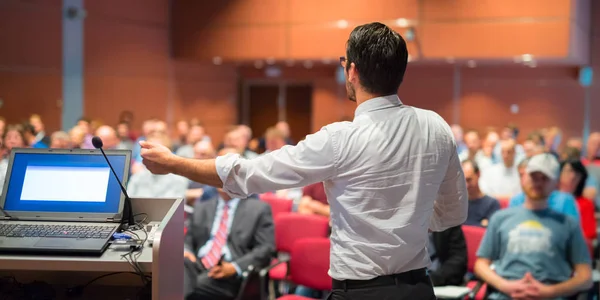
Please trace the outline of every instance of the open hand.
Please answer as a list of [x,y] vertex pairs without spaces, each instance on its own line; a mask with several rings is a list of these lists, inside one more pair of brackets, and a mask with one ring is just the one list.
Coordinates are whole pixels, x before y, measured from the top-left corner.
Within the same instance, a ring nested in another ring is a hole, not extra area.
[[172,153],[170,149],[164,146],[159,144],[146,141],[140,141],[141,151],[141,155],[143,159],[143,163],[149,171],[155,174],[166,174],[171,173],[169,165],[176,156]]

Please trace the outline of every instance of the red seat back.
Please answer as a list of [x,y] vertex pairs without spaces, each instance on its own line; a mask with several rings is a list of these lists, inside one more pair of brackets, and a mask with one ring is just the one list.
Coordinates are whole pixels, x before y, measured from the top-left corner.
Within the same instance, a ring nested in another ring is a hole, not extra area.
[[497,199],[500,205],[501,209],[503,209],[508,208],[510,203],[510,199],[502,198],[498,199]]
[[482,240],[485,233],[485,228],[474,226],[463,225],[462,228],[467,248],[467,266],[468,272],[473,272],[476,259],[477,259],[476,253]]
[[290,267],[291,277],[294,283],[308,287],[317,290],[332,290],[332,280],[328,273],[330,262],[330,242],[328,238],[303,238],[295,242],[291,254]]
[[261,194],[260,197],[261,200],[269,204],[271,208],[274,220],[279,214],[284,213],[290,213],[292,210],[293,202],[291,199],[283,198],[277,196],[273,194],[269,193],[270,194]]
[[280,213],[275,220],[275,239],[277,251],[290,253],[296,241],[303,238],[324,238],[328,237],[329,229],[329,220],[325,217],[314,215],[306,215],[294,213]]

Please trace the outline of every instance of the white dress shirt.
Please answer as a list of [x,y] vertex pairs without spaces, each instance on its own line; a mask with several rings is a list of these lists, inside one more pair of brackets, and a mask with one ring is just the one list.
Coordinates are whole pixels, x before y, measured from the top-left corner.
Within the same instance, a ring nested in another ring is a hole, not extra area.
[[468,200],[465,181],[451,130],[447,123],[436,113],[403,105],[396,95],[369,99],[357,107],[354,121],[329,124],[294,146],[288,146],[251,160],[246,160],[233,153],[216,159],[217,171],[224,184],[224,190],[233,197],[246,198],[248,194],[303,186],[323,181],[330,205],[332,222],[330,276],[338,280],[352,279],[367,280],[378,276],[394,274],[426,267],[431,263],[427,252],[428,230],[440,231],[463,223],[467,216]]

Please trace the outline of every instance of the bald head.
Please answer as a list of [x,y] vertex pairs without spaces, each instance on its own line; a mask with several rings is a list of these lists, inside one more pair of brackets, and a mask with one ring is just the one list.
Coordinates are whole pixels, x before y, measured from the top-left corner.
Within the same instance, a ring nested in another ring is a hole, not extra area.
[[197,159],[210,159],[215,157],[215,150],[211,142],[205,141],[198,141],[194,146],[194,158]]
[[289,138],[290,134],[290,127],[288,123],[284,121],[279,121],[275,126],[275,128],[283,134],[285,138]]
[[96,130],[95,135],[99,137],[102,140],[104,149],[115,149],[119,143],[119,138],[118,140],[117,134],[114,128],[110,126],[104,125],[102,126],[101,126]]

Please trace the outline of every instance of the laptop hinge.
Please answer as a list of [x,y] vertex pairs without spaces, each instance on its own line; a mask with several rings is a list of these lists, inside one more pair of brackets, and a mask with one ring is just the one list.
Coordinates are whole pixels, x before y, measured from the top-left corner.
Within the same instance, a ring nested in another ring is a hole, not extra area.
[[13,219],[9,216],[2,216],[1,219],[4,220],[11,220]]
[[108,218],[107,217],[106,222],[114,222],[115,221],[114,218]]

